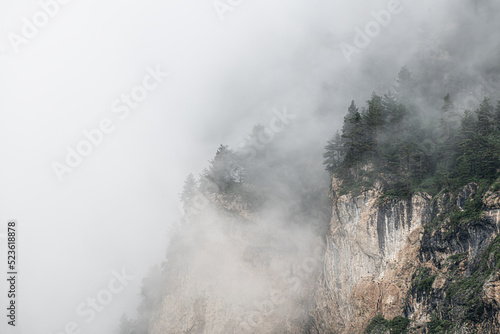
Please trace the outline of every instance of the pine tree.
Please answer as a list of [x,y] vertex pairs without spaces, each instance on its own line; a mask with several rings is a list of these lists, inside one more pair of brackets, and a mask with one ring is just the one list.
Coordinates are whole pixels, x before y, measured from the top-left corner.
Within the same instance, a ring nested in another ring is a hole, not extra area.
[[374,93],[373,92],[371,100],[367,101],[368,107],[366,114],[366,123],[369,129],[375,129],[385,124],[384,109],[382,102],[382,98]]
[[398,78],[397,81],[400,86],[408,85],[412,80],[412,76],[410,71],[409,70],[407,65],[404,65],[400,70],[398,74]]
[[476,160],[475,164],[477,167],[477,176],[484,179],[490,179],[495,177],[496,171],[499,166],[498,163],[498,158],[496,152],[498,152],[497,141],[494,134],[494,108],[490,103],[489,98],[484,98],[478,109],[476,112],[477,116],[475,146],[475,156]]
[[204,192],[224,192],[237,183],[243,182],[244,173],[244,169],[242,166],[240,156],[226,145],[220,145],[213,160],[210,161],[209,167],[202,172],[202,178],[201,187]]
[[448,179],[450,175],[451,171],[454,167],[454,163],[456,150],[456,140],[455,135],[457,127],[455,118],[457,115],[454,104],[449,93],[443,98],[443,104],[441,108],[441,112],[437,128],[437,135],[433,137],[436,141],[436,149],[437,153],[436,157],[437,161],[437,166],[439,169],[439,177],[443,182],[448,183]]
[[354,100],[352,100],[350,106],[349,106],[347,115],[344,118],[344,123],[342,131],[342,136],[349,139],[351,143],[355,140],[354,133],[361,122],[361,115],[358,108],[356,106]]
[[393,126],[399,124],[405,115],[407,110],[397,101],[397,97],[390,91],[383,96],[382,100],[383,114],[386,120],[389,124]]
[[[440,115],[431,127],[425,126],[415,108],[407,108],[394,96],[390,92],[382,97],[374,94],[360,113],[353,100],[344,119],[341,137],[338,133],[326,144],[325,163],[328,169],[344,182],[344,187],[350,189],[365,189],[376,177],[384,183],[386,195],[401,197],[409,195],[416,189],[424,189],[435,193],[444,188],[455,189],[473,181],[478,182],[492,182],[500,174],[500,100],[495,109],[486,97],[475,112],[467,110],[462,118],[456,110],[449,93],[444,97]],[[431,140],[434,130],[442,135],[443,140],[438,142]],[[401,74],[402,78],[410,78],[405,69]],[[457,121],[460,116],[461,124]]]
[[379,140],[378,136],[380,132],[380,128],[385,124],[385,119],[384,110],[381,97],[373,93],[371,99],[367,102],[368,108],[364,117],[366,128],[362,130],[365,132],[367,149],[372,155],[376,155],[377,151],[377,144]]
[[366,149],[366,145],[364,141],[364,130],[362,117],[353,100],[344,119],[344,123],[341,138],[345,139],[344,143],[345,161],[346,167],[351,167],[357,164],[361,160]]
[[500,101],[497,101],[497,106],[495,110],[494,119],[494,124],[497,131],[500,131]]
[[456,172],[460,179],[467,180],[472,175],[476,175],[477,168],[476,143],[476,131],[477,127],[475,118],[471,111],[466,110],[463,119],[460,133],[459,152],[459,156],[457,160],[458,164]]
[[198,185],[194,176],[191,172],[185,180],[182,193],[180,194],[180,198],[183,203],[184,208],[185,210],[191,206],[196,195],[197,191]]
[[330,139],[325,147],[326,152],[322,155],[325,159],[323,163],[326,167],[325,169],[331,173],[333,173],[341,164],[343,160],[344,155],[344,151],[342,139],[341,135],[339,131],[337,131],[334,137]]
[[484,98],[479,107],[476,111],[477,117],[477,129],[478,133],[484,136],[488,136],[489,133],[492,126],[492,122],[493,114],[494,109],[490,102],[488,98]]
[[441,109],[445,114],[453,109],[454,106],[449,93],[443,98],[444,102],[444,103]]
[[401,69],[398,74],[397,83],[398,84],[397,91],[398,95],[404,100],[408,99],[412,92],[413,86],[413,80],[412,75],[410,71],[406,65],[401,68]]
[[450,137],[450,118],[452,111],[453,113],[454,106],[449,93],[443,98],[444,102],[444,103],[441,109],[442,113],[439,122],[440,126],[440,130],[444,132],[445,133],[445,137],[446,139]]

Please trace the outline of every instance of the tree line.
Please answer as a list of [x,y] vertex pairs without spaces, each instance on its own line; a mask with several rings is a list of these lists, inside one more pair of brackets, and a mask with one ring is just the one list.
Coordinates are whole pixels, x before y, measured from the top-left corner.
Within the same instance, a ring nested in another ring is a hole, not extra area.
[[453,103],[452,97],[448,94],[443,98],[443,104],[440,110],[436,110],[435,116],[427,119],[421,115],[413,105],[401,102],[400,95],[389,92],[381,96],[374,93],[361,110],[352,101],[344,118],[343,127],[326,144],[323,163],[331,174],[343,181],[343,187],[345,192],[362,190],[373,186],[375,181],[381,181],[387,194],[404,197],[416,191],[426,191],[434,194],[445,188],[452,189],[457,188],[469,182],[490,182],[499,176],[500,160],[500,101],[494,106],[489,99],[485,98],[474,112],[467,110],[459,112]]

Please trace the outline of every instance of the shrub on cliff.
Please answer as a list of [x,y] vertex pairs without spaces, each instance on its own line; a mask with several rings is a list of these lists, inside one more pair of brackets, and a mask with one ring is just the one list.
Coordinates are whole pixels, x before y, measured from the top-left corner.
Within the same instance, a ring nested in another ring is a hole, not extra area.
[[383,334],[387,333],[394,334],[402,334],[407,332],[407,328],[410,322],[410,320],[404,317],[400,316],[396,316],[390,321],[384,318],[382,315],[378,314],[371,320],[365,331],[365,334]]

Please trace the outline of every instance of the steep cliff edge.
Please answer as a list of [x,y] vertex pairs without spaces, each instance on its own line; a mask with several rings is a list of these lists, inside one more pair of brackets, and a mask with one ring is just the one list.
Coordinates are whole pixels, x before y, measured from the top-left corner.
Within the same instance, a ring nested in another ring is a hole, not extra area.
[[424,193],[417,193],[406,199],[386,199],[380,186],[357,195],[340,195],[340,184],[334,177],[330,195],[332,202],[332,215],[326,239],[299,225],[274,226],[267,215],[257,214],[241,198],[229,199],[219,194],[209,200],[210,204],[181,224],[170,245],[163,279],[162,298],[151,317],[148,333],[322,333],[498,333],[500,329],[500,195],[497,184],[485,189],[472,182],[455,194],[443,193],[434,198]]
[[337,196],[340,187],[334,178],[332,189],[333,209],[331,225],[326,248],[323,272],[316,295],[316,308],[313,315],[318,333],[353,333],[362,332],[369,320],[379,313],[391,318],[401,313],[407,291],[411,283],[411,275],[419,254],[418,252],[424,224],[431,221],[432,213],[431,198],[426,195],[418,194],[407,200],[391,200],[381,204],[379,199],[382,194],[380,187],[357,196],[347,195]]
[[[314,324],[312,333],[363,333],[370,323],[368,330],[374,333],[389,333],[391,326],[387,319],[404,319],[403,328],[415,333],[468,333],[475,330],[481,333],[496,333],[500,331],[499,320],[499,291],[500,241],[497,237],[499,233],[499,193],[494,191],[480,192],[477,184],[472,183],[462,189],[457,195],[442,194],[433,200],[428,194],[413,194],[410,199],[381,201],[382,192],[379,187],[356,196],[348,195],[338,196],[340,188],[337,180],[333,179],[332,190],[333,210],[322,272],[315,296],[316,307],[312,313]],[[392,328],[391,333],[400,333]]]
[[488,191],[474,182],[462,189],[456,196],[442,195],[435,203],[437,213],[431,224],[427,226],[422,239],[419,257],[418,270],[413,277],[413,281],[403,313],[412,320],[417,332],[423,332],[425,328],[431,333],[500,333],[500,296],[498,292],[500,265],[500,211],[498,185],[494,184]]

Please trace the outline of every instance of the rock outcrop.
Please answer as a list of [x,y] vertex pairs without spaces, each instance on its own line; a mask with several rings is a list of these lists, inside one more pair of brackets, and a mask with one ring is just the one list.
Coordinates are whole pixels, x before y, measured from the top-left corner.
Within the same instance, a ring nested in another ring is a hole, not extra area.
[[358,196],[347,195],[337,196],[339,187],[334,179],[332,190],[333,208],[331,227],[327,242],[323,273],[316,294],[316,308],[313,315],[318,333],[361,333],[371,318],[378,314],[393,317],[401,313],[417,259],[424,224],[430,222],[432,215],[431,197],[418,194],[407,200],[391,200],[380,204],[381,188],[367,191]]
[[466,186],[455,196],[445,193],[433,199],[426,194],[414,194],[410,199],[381,201],[382,192],[379,187],[356,196],[348,195],[336,196],[340,189],[335,178],[332,185],[333,212],[323,267],[315,297],[316,306],[311,314],[314,320],[313,333],[363,333],[371,320],[378,314],[389,320],[397,316],[404,316],[410,320],[410,333],[427,333],[430,327],[443,329],[432,333],[499,333],[499,291],[500,243],[498,239],[500,223],[499,214],[500,202],[498,192],[488,191],[483,198],[478,198],[478,185],[473,183]]
[[[373,318],[380,315],[386,319],[404,318],[409,320],[408,333],[500,333],[500,194],[492,189],[481,192],[477,184],[470,183],[456,195],[445,193],[433,198],[424,193],[417,193],[406,199],[385,199],[380,186],[357,195],[339,195],[340,186],[334,178],[330,195],[332,202],[332,216],[326,237],[322,238],[294,225],[275,227],[239,199],[237,204],[219,196],[214,199],[215,209],[202,212],[181,227],[169,247],[165,284],[160,304],[151,319],[149,334],[175,333],[337,333],[342,334],[363,333]],[[389,333],[388,321],[374,332]]]

